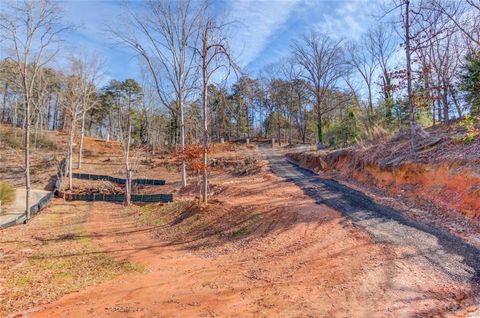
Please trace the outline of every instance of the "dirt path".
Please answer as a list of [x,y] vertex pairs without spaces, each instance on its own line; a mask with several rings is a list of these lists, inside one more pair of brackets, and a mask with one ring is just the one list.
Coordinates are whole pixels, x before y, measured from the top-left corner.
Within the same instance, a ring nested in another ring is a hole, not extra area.
[[[326,181],[286,162],[283,157],[267,149],[266,154],[276,175],[269,173],[245,178],[221,179],[227,189],[217,197],[225,205],[254,207],[259,225],[252,233],[238,239],[221,237],[220,241],[207,238],[193,250],[189,244],[159,240],[157,233],[173,231],[171,224],[152,227],[139,227],[133,215],[127,215],[118,206],[107,203],[94,203],[87,229],[90,237],[104,250],[115,257],[143,264],[146,272],[126,274],[115,280],[68,295],[49,305],[36,309],[25,316],[38,317],[334,317],[474,317],[478,314],[472,295],[477,292],[474,282],[478,277],[478,251],[464,244],[456,238],[404,218],[394,211],[375,204],[368,197],[330,181]],[[178,220],[180,225],[186,220]]]

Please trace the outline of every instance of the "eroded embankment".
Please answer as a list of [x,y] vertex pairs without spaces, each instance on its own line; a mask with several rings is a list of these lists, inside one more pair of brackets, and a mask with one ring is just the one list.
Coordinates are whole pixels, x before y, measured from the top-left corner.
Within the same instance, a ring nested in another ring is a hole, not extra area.
[[389,192],[394,195],[400,193],[414,200],[425,200],[431,202],[440,207],[454,209],[467,216],[473,218],[480,218],[480,167],[476,165],[462,164],[454,162],[424,163],[417,163],[406,161],[399,164],[379,164],[375,162],[366,162],[352,148],[333,151],[307,152],[290,153],[286,156],[303,166],[318,172],[337,172],[346,177],[352,177],[359,182],[372,184]]

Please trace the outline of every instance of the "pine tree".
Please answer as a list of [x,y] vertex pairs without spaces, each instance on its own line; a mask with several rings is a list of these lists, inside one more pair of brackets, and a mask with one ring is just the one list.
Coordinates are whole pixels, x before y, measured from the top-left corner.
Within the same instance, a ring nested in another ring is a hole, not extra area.
[[461,90],[466,92],[466,99],[471,105],[470,111],[471,115],[480,115],[480,52],[476,52],[466,55],[466,62],[464,66],[464,72],[462,77]]

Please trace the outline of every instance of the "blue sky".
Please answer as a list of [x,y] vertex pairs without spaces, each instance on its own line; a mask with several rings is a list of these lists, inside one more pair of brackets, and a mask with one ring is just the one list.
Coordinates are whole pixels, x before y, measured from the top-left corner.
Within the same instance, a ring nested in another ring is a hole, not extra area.
[[[355,0],[218,0],[213,2],[215,10],[227,13],[227,19],[236,21],[234,30],[231,34],[230,42],[241,67],[250,74],[254,75],[266,65],[278,61],[282,58],[288,56],[291,40],[312,29],[327,33],[332,37],[355,39],[373,23],[374,19],[372,15],[378,6],[375,1]],[[123,79],[131,77],[138,78],[138,64],[131,51],[121,47],[115,46],[104,31],[106,24],[115,25],[121,25],[122,1],[66,0],[61,2],[66,22],[74,25],[75,29],[67,33],[65,45],[71,52],[78,53],[96,54],[102,57],[106,62],[105,73],[107,78]],[[141,5],[141,1],[133,1],[130,5]]]

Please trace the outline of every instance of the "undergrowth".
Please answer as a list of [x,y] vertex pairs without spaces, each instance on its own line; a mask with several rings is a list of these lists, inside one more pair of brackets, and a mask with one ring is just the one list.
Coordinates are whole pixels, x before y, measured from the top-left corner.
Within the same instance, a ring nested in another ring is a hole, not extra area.
[[464,126],[466,130],[465,134],[463,138],[463,142],[468,145],[475,141],[476,138],[480,138],[480,129],[476,124],[480,122],[480,119],[472,116],[467,115],[463,121],[463,126]]
[[[0,136],[0,142],[9,147],[15,149],[24,149],[24,134],[22,130],[16,129],[2,129]],[[35,147],[40,149],[44,149],[53,151],[58,149],[57,144],[47,136],[39,133],[31,132],[30,135],[30,147]]]

